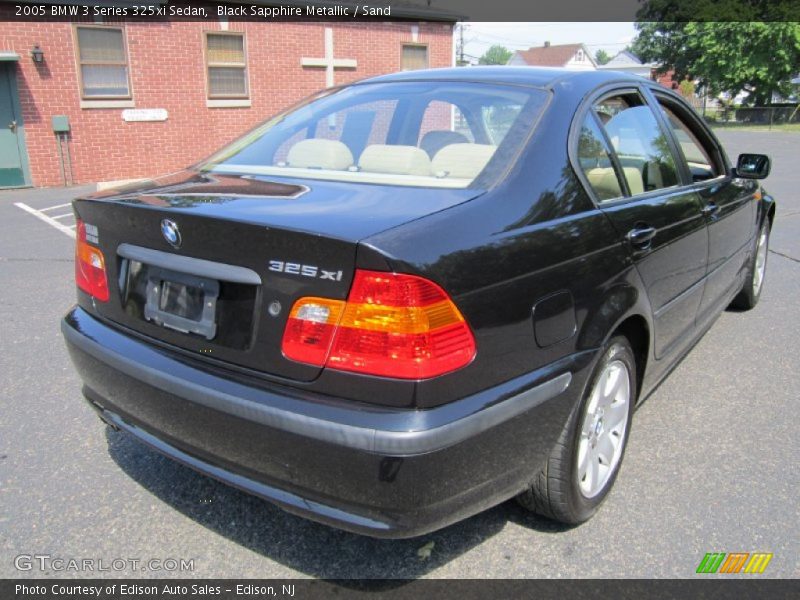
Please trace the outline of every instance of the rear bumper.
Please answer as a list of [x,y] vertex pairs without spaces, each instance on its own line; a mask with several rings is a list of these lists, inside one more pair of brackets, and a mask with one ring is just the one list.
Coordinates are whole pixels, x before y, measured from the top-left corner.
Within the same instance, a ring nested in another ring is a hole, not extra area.
[[268,500],[292,512],[338,527],[377,537],[409,537],[435,530],[507,499],[522,490],[553,445],[581,389],[593,353],[573,355],[536,373],[446,405],[425,411],[390,409],[351,403],[294,388],[249,381],[166,352],[103,323],[77,307],[63,319],[62,330],[73,361],[84,382],[84,394],[104,419],[163,453],[199,471]]

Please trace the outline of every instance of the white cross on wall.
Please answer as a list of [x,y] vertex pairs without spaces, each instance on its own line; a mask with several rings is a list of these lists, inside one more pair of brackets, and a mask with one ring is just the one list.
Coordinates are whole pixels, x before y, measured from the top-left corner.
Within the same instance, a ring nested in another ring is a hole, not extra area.
[[356,59],[340,59],[334,58],[333,37],[333,28],[325,27],[325,58],[311,58],[305,57],[301,58],[301,65],[304,67],[324,67],[326,70],[326,87],[332,87],[334,84],[334,70],[338,68],[357,68],[357,63]]

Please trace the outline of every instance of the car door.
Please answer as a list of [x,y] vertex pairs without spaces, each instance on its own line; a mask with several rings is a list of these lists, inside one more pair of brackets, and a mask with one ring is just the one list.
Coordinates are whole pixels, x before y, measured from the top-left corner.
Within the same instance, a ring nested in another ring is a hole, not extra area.
[[697,193],[684,183],[676,163],[674,145],[669,134],[639,89],[632,87],[604,93],[595,100],[586,112],[578,144],[578,155],[582,171],[599,207],[609,218],[627,248],[646,289],[653,312],[655,355],[662,358],[682,336],[692,331],[701,299],[707,266],[708,234]]
[[681,100],[663,92],[655,91],[654,95],[659,104],[668,126],[675,138],[680,161],[686,171],[700,203],[708,225],[709,241],[707,276],[697,322],[704,322],[726,306],[734,292],[738,290],[743,280],[756,226],[756,211],[754,195],[758,185],[751,181],[734,179],[729,172],[724,152],[705,126]]

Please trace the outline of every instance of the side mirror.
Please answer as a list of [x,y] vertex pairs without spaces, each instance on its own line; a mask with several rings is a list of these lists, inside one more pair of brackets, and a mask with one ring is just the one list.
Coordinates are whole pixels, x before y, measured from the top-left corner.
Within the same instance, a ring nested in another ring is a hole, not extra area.
[[738,158],[735,173],[736,177],[751,179],[764,179],[770,174],[771,166],[771,162],[768,156],[760,154],[740,154]]

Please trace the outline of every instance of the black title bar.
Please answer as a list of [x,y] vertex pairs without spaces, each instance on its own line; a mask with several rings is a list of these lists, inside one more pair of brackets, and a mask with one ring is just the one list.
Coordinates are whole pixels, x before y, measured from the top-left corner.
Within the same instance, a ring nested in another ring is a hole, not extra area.
[[[0,20],[62,20],[67,16],[97,17],[108,13],[100,9],[117,9],[115,18],[125,20],[215,20],[221,17],[214,6],[221,4],[239,7],[226,18],[230,20],[298,20],[311,18],[443,21],[575,22],[688,21],[797,21],[800,14],[800,1],[796,0],[491,0],[367,0],[363,1],[341,0],[222,0],[218,2],[206,2],[202,0],[37,0],[0,0]],[[78,15],[72,15],[64,7],[83,7]],[[154,6],[161,10],[141,11],[136,7]],[[31,11],[34,6],[42,8]]]

